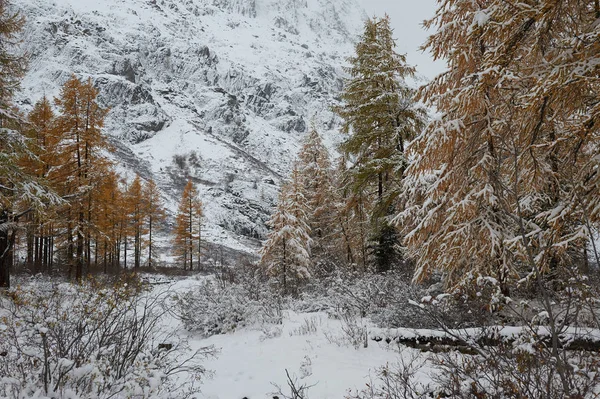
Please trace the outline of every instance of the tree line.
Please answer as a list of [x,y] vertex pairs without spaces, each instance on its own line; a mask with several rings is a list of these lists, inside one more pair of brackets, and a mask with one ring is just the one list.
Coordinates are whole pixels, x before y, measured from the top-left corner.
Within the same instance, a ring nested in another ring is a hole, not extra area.
[[[262,252],[262,265],[280,280],[284,292],[296,289],[325,268],[381,272],[397,268],[420,283],[434,276],[454,292],[472,291],[482,279],[493,282],[499,294],[508,296],[512,288],[527,286],[535,290],[551,281],[558,286],[591,270],[590,258],[600,264],[594,240],[600,226],[600,123],[599,48],[597,21],[600,11],[597,1],[520,3],[496,2],[488,7],[476,2],[444,1],[426,26],[439,28],[423,46],[438,59],[446,60],[449,69],[416,91],[405,82],[416,73],[397,52],[388,17],[369,19],[350,59],[341,105],[334,108],[347,135],[338,150],[341,155],[333,168],[316,130],[311,131],[279,199],[276,212],[270,222],[273,229]],[[436,110],[436,117],[428,119],[424,106]]]
[[[111,272],[128,265],[127,253],[132,253],[134,271],[143,265],[151,267],[156,263],[156,234],[166,217],[163,200],[156,183],[151,179],[144,181],[137,174],[132,181],[121,178],[110,158],[112,148],[102,130],[108,110],[97,103],[98,91],[91,79],[83,80],[73,75],[63,84],[58,97],[51,100],[45,96],[35,104],[29,113],[23,114],[11,102],[26,68],[26,57],[16,55],[15,47],[25,19],[17,13],[10,13],[7,1],[0,1],[0,36],[5,44],[0,49],[0,61],[3,72],[0,79],[0,287],[10,287],[9,273],[14,261],[16,240],[23,239],[24,265],[34,273],[49,273],[64,271],[71,278],[79,280],[92,270]],[[190,180],[184,189],[176,219],[174,248],[185,269],[192,269],[194,259],[199,268],[201,248],[199,241],[202,221],[202,204]]]
[[426,123],[426,110],[414,100],[415,92],[405,81],[415,75],[415,69],[407,65],[405,56],[396,53],[389,17],[368,19],[364,32],[356,46],[356,54],[349,59],[348,76],[341,98],[343,104],[334,108],[341,121],[342,131],[348,135],[339,148],[340,157],[333,162],[316,128],[312,128],[301,149],[288,181],[282,188],[276,210],[270,222],[272,230],[261,252],[261,262],[270,273],[280,278],[284,293],[294,291],[312,276],[323,276],[341,267],[358,273],[383,272],[399,267],[408,273],[408,263],[403,255],[398,228],[391,222],[398,209],[398,198],[402,191],[402,183],[408,163],[405,151],[408,142],[417,136]]

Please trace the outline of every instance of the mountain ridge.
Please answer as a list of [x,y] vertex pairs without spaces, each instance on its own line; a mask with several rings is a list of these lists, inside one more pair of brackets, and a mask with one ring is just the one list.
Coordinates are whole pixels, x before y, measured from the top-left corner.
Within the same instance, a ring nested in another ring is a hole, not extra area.
[[252,253],[267,233],[266,221],[277,196],[278,186],[288,170],[310,124],[323,133],[331,149],[341,139],[337,129],[339,121],[332,111],[343,85],[345,58],[351,54],[353,42],[366,16],[355,0],[169,0],[24,0],[17,5],[26,18],[23,45],[32,60],[17,102],[26,111],[43,95],[56,96],[62,83],[74,73],[81,78],[90,78],[100,90],[99,104],[111,108],[104,129],[118,149],[113,156],[119,164],[118,170],[129,179],[137,172],[145,178],[153,177],[159,185],[170,212],[174,214],[183,183],[190,177],[198,183],[206,214],[206,240]]

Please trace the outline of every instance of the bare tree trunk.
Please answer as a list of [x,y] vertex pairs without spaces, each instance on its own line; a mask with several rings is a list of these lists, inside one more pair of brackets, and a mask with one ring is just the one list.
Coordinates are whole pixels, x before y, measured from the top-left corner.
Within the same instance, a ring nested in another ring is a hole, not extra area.
[[[0,289],[6,289],[10,288],[10,269],[12,268],[13,254],[12,248],[14,244],[14,232],[12,235],[8,229],[0,229]],[[9,222],[9,216],[8,211],[4,210],[0,212],[0,226]]]
[[287,286],[287,269],[286,248],[286,241],[284,237],[283,242],[283,294],[287,296],[288,291]]
[[82,232],[84,221],[84,214],[82,210],[79,214],[79,224],[77,233],[76,264],[76,281],[81,281],[83,276],[84,256],[85,238],[83,230]]
[[152,242],[152,232],[153,224],[152,226],[153,219],[151,214],[149,217],[149,248],[148,255],[149,253],[148,262],[148,267],[151,268],[152,266],[152,249],[153,251]]

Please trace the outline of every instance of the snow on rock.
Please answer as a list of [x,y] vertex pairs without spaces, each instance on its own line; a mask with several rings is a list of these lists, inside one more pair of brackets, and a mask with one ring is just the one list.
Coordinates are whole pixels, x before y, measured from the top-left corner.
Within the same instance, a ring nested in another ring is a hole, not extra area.
[[281,180],[290,169],[291,163],[309,126],[313,123],[325,136],[330,147],[338,141],[337,127],[339,122],[331,110],[341,89],[345,59],[352,51],[352,42],[361,29],[365,14],[354,0],[19,0],[16,4],[27,19],[23,45],[31,60],[18,103],[27,111],[42,95],[57,96],[61,85],[74,73],[81,78],[89,77],[100,90],[99,102],[111,109],[104,128],[116,144],[120,171],[131,176],[138,172],[143,178],[155,177],[173,212],[186,179],[191,176],[198,185],[207,211],[206,239],[237,249],[253,251],[252,240],[264,239],[268,217]]

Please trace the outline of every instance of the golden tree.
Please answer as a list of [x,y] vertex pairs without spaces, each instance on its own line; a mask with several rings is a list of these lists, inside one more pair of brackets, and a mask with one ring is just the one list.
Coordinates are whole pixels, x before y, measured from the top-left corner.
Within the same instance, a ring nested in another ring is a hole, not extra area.
[[50,191],[47,185],[35,175],[20,166],[23,159],[29,158],[35,163],[35,154],[31,152],[26,139],[23,134],[24,124],[23,118],[15,110],[12,105],[13,96],[18,87],[25,70],[25,57],[18,54],[17,47],[19,40],[18,36],[25,20],[18,14],[10,11],[10,3],[6,0],[0,0],[0,185],[0,288],[8,288],[10,284],[10,271],[13,255],[12,249],[16,237],[17,225],[21,218],[33,210],[40,211],[49,203],[57,203],[61,200]]
[[126,195],[129,212],[127,217],[131,233],[134,240],[134,269],[138,269],[141,264],[141,256],[144,245],[143,237],[148,232],[145,226],[145,222],[147,215],[147,208],[143,194],[143,185],[140,177],[136,173],[136,176],[131,184],[128,188]]
[[125,198],[125,194],[121,189],[119,183],[119,176],[114,170],[110,170],[105,175],[98,186],[96,195],[98,204],[95,210],[97,215],[97,234],[95,242],[96,250],[102,252],[102,265],[104,273],[108,273],[109,267],[116,270],[119,266],[119,260],[121,240],[121,226],[124,220],[123,204],[126,202]]
[[334,185],[335,229],[333,239],[337,250],[348,265],[355,271],[368,272],[368,260],[369,256],[368,241],[371,229],[370,216],[372,212],[373,204],[363,190],[351,190],[347,182],[348,174],[346,157],[342,156],[337,161],[337,166],[334,172]]
[[[33,176],[44,180],[52,187],[56,187],[55,182],[58,177],[53,171],[57,164],[60,139],[57,134],[55,124],[55,116],[49,100],[45,96],[37,102],[27,117],[27,128],[25,134],[29,140],[28,145],[30,151],[33,156],[25,156],[20,161],[20,167]],[[27,228],[27,263],[36,272],[44,271],[51,272],[54,246],[53,242],[54,236],[55,209],[47,209],[43,215],[32,213],[28,215],[29,222]]]
[[332,172],[328,151],[316,129],[312,128],[309,132],[298,155],[297,168],[302,192],[305,198],[308,212],[307,217],[307,222],[310,228],[310,236],[313,243],[311,253],[315,266],[329,267],[328,263],[332,261],[332,247],[333,241],[335,213]]
[[[146,221],[148,233],[148,266],[153,267],[153,258],[155,255],[155,248],[153,244],[153,234],[156,230],[156,226],[164,221],[166,217],[164,206],[159,190],[153,179],[150,179],[143,188],[143,196],[145,201],[146,213]],[[200,224],[201,219],[199,221]]]
[[420,97],[442,113],[415,141],[410,150],[416,159],[407,172],[406,187],[410,192],[407,208],[396,220],[406,228],[407,245],[419,264],[415,278],[422,279],[435,269],[445,271],[449,285],[478,276],[493,276],[506,294],[512,281],[549,272],[557,272],[561,265],[571,265],[581,258],[590,236],[590,229],[598,226],[600,219],[599,141],[600,137],[600,32],[596,26],[600,12],[598,0],[521,2],[494,0],[483,2],[444,0],[440,4],[435,17],[425,24],[439,28],[424,45],[438,58],[447,59],[449,68],[422,90]]
[[183,191],[182,197],[176,217],[176,222],[174,243],[175,251],[183,263],[184,270],[187,270],[188,264],[190,270],[193,270],[193,262],[194,254],[197,254],[198,270],[201,266],[201,226],[203,213],[201,200],[198,197],[198,193],[191,179],[189,179]]
[[0,36],[2,45],[0,48],[0,65],[2,69],[0,76],[0,121],[4,121],[7,119],[12,119],[11,112],[13,94],[20,88],[20,80],[25,71],[26,59],[24,55],[15,51],[19,41],[19,35],[23,26],[25,21],[24,17],[17,12],[10,12],[10,2],[7,0],[0,0]]
[[68,256],[69,262],[74,254],[75,278],[79,281],[83,274],[84,262],[89,266],[91,242],[93,197],[94,189],[107,169],[108,163],[104,154],[110,147],[101,132],[105,115],[109,111],[100,107],[96,101],[98,90],[93,85],[90,78],[85,84],[73,75],[62,87],[60,97],[54,100],[59,109],[60,115],[57,119],[57,129],[62,133],[62,159],[61,172],[64,177],[62,188],[62,194],[68,197],[70,207],[67,213]]

